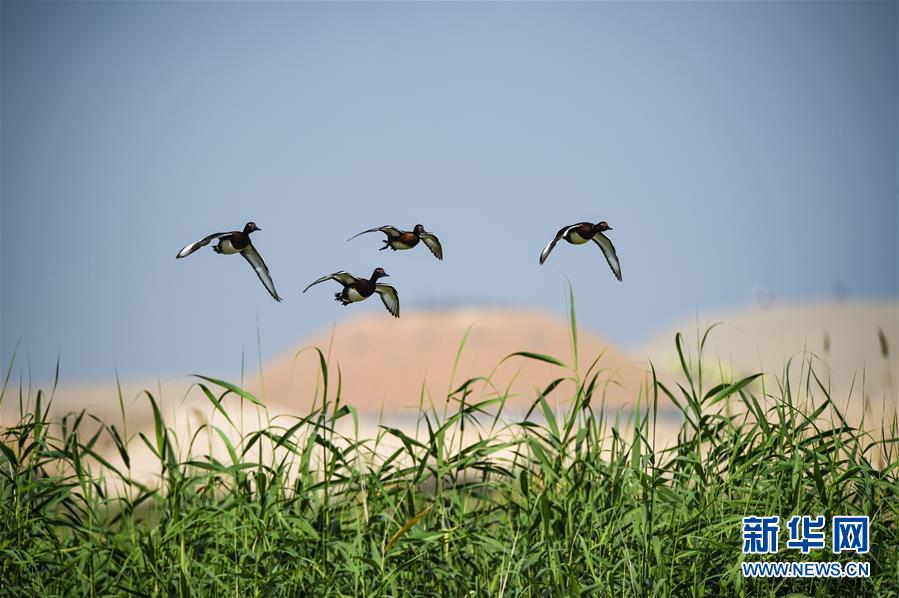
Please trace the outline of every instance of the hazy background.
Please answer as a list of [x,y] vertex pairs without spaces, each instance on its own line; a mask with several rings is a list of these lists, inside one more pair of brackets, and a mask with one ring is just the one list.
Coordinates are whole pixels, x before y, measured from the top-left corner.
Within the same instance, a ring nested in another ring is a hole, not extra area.
[[[361,275],[383,265],[400,293],[403,310],[461,304],[516,305],[563,313],[565,273],[576,287],[579,322],[619,345],[635,344],[672,320],[715,308],[747,306],[770,289],[778,303],[897,296],[897,3],[421,3],[2,3],[2,209],[0,217],[0,319],[4,368],[20,338],[36,378],[51,374],[59,353],[66,378],[109,379],[116,367],[124,376],[236,372],[243,349],[255,360],[259,330],[263,359],[270,359],[355,314],[387,315],[377,300],[341,309],[325,285],[298,294],[311,279],[342,268]],[[213,231],[238,229],[251,218],[264,230],[253,237],[285,302],[274,303],[241,257],[215,255],[208,248],[182,261],[173,257],[183,245]],[[542,268],[536,256],[558,228],[575,221],[608,220],[625,279],[615,282],[597,248],[560,245]],[[446,260],[438,263],[425,249],[378,253],[379,235],[344,242],[352,233],[387,223],[408,228],[420,221],[443,241]]]

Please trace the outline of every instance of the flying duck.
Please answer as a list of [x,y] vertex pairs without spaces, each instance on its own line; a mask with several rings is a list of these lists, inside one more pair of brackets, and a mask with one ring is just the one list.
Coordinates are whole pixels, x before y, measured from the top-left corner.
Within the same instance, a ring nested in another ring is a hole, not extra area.
[[599,246],[603,253],[616,278],[621,282],[622,278],[619,261],[613,244],[603,231],[613,230],[604,220],[594,225],[588,222],[584,222],[568,226],[559,230],[553,239],[548,243],[540,254],[539,263],[543,264],[558,241],[564,238],[567,242],[577,245],[583,244],[592,239]]
[[304,289],[303,293],[316,284],[329,280],[335,280],[343,286],[342,292],[335,293],[335,300],[344,305],[365,300],[375,293],[379,294],[388,312],[395,317],[399,318],[399,299],[395,288],[389,285],[377,283],[377,279],[390,276],[379,266],[373,272],[370,279],[358,278],[344,271],[339,271],[322,277],[313,282]]
[[416,224],[413,231],[402,231],[390,225],[369,229],[355,235],[347,241],[351,240],[363,234],[380,231],[387,235],[387,239],[384,240],[384,246],[380,250],[390,248],[394,251],[412,249],[421,240],[438,260],[442,260],[443,254],[441,245],[437,237],[432,234],[427,232],[422,224]]
[[251,265],[262,283],[276,301],[282,301],[275,288],[269,271],[261,256],[252,244],[250,234],[255,231],[262,230],[253,222],[248,222],[242,231],[235,231],[212,234],[181,249],[175,258],[184,258],[218,238],[218,243],[212,248],[216,253],[225,254],[240,253]]

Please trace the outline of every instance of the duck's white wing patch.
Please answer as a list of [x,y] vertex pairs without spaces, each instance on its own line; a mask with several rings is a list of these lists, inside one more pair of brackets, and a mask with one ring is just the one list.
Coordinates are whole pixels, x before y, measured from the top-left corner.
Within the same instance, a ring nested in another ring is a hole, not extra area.
[[374,232],[383,232],[388,235],[388,238],[392,238],[398,236],[402,234],[398,229],[390,225],[386,225],[384,226],[378,227],[366,230],[359,233],[349,238],[348,241],[353,239],[363,234]]
[[339,271],[334,273],[327,275],[321,277],[310,284],[303,290],[303,294],[310,288],[315,285],[328,280],[335,280],[344,285],[349,284],[357,280],[356,277],[344,271]]
[[604,255],[616,278],[621,282],[622,278],[620,266],[616,251],[610,239],[601,232],[597,232],[593,237],[593,241],[600,247]]
[[419,236],[421,240],[438,260],[442,260],[443,256],[442,247],[437,237],[429,233],[423,233]]
[[206,245],[208,245],[211,241],[230,234],[232,233],[227,232],[213,234],[193,243],[189,244],[180,250],[176,257],[177,258],[182,258],[187,256]]
[[240,252],[243,257],[250,263],[260,280],[271,295],[277,301],[282,301],[275,288],[268,269],[264,261],[261,256],[251,243],[245,249]]
[[560,239],[572,228],[573,228],[579,225],[571,225],[573,226],[568,226],[558,231],[556,235],[544,248],[540,255],[539,262],[542,265],[545,261],[552,250]]
[[394,287],[384,284],[377,284],[375,290],[381,297],[382,301],[389,313],[395,317],[399,318],[400,310],[398,295]]

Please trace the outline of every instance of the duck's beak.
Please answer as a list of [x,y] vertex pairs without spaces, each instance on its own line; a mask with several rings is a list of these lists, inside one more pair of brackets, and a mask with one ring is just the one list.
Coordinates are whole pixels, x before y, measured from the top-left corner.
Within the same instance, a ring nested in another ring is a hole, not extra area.
[[390,275],[385,272],[385,273],[382,274],[381,277],[389,277]]
[[607,230],[613,230],[613,228],[611,227],[607,227],[606,231]]

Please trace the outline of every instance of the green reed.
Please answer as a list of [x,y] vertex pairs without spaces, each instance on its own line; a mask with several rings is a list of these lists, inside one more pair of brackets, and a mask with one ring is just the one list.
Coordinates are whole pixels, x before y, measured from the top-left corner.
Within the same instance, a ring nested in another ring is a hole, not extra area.
[[[850,426],[828,389],[808,358],[779,372],[711,383],[700,367],[708,331],[696,345],[697,359],[692,362],[680,334],[675,340],[683,371],[673,383],[652,374],[627,415],[610,418],[603,391],[613,374],[602,369],[601,355],[585,372],[554,356],[519,351],[505,359],[551,363],[559,377],[533,397],[525,417],[509,422],[508,389],[494,387],[490,374],[460,382],[435,406],[421,397],[416,434],[382,425],[373,438],[359,438],[359,416],[341,395],[341,377],[317,348],[321,384],[309,383],[315,406],[306,415],[271,417],[258,399],[235,384],[200,376],[195,387],[225,421],[204,424],[205,432],[224,447],[228,458],[217,458],[198,432],[191,438],[176,438],[153,392],[141,393],[153,413],[152,431],[130,431],[125,426],[125,401],[118,391],[122,425],[97,419],[84,411],[50,419],[51,395],[19,385],[17,398],[9,388],[11,364],[0,397],[0,406],[18,399],[19,421],[0,429],[0,594],[13,595],[299,596],[464,595],[519,596],[896,595],[899,584],[899,424],[894,414],[872,433]],[[741,576],[741,518],[748,515],[780,515],[782,521],[796,515],[868,514],[871,518],[871,551],[868,555],[779,553],[776,560],[868,560],[871,564],[871,579],[746,580]],[[130,457],[136,446],[147,447],[158,464],[158,483],[134,480]],[[243,434],[234,414],[246,402],[259,405],[266,420],[261,428]],[[677,438],[664,445],[656,438],[660,410],[678,413]],[[577,328],[571,301],[572,364],[577,364]],[[117,459],[97,448],[111,442]]]

